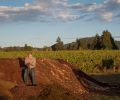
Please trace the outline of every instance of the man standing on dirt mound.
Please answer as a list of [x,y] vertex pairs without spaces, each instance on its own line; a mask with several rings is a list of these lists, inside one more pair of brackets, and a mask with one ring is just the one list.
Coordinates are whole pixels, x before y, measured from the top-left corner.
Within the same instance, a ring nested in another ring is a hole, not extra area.
[[24,78],[25,84],[28,85],[28,82],[27,77],[29,76],[32,82],[32,85],[35,86],[36,86],[36,82],[35,71],[36,63],[36,59],[37,58],[33,57],[32,53],[28,53],[27,57],[25,59],[25,64],[27,68],[25,69]]

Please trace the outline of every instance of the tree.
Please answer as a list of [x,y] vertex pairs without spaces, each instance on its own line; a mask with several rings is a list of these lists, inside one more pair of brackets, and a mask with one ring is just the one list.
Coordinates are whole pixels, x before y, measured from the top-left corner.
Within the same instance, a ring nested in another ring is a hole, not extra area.
[[64,50],[64,43],[62,42],[60,37],[58,36],[57,40],[56,41],[57,43],[51,46],[52,50],[56,51],[60,50]]
[[52,51],[52,48],[47,46],[44,46],[42,50],[45,51]]
[[89,42],[87,45],[88,50],[89,49],[91,49],[91,44]]
[[92,46],[91,49],[98,50],[102,49],[101,48],[101,39],[99,35],[97,33],[96,36],[95,36],[91,46]]
[[107,30],[102,32],[104,33],[103,34],[101,38],[102,38],[102,40],[101,45],[103,49],[118,49],[118,48],[115,43],[114,39],[112,38],[111,33]]
[[2,50],[2,47],[0,45],[0,50]]
[[56,42],[58,43],[62,42],[60,37],[58,35]]
[[76,39],[76,44],[77,48],[75,49],[80,49],[81,47],[81,43],[80,39]]
[[68,43],[67,50],[77,50],[78,48],[78,44],[75,42],[73,42],[69,44]]
[[23,49],[23,50],[28,51],[32,51],[33,49],[34,48],[30,46],[29,47],[26,43]]

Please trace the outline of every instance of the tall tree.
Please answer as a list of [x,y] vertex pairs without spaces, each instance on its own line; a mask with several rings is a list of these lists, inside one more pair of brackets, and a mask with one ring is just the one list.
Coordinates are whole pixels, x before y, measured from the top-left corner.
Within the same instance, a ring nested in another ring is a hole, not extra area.
[[61,42],[61,37],[60,39],[59,35],[56,41],[57,43],[51,46],[53,48],[51,49],[57,51],[60,50],[64,50],[64,44],[62,40]]
[[99,35],[97,33],[96,36],[94,38],[94,40],[93,40],[91,49],[97,50],[101,49],[101,39]]
[[81,43],[80,39],[77,38],[76,41],[76,45],[75,43],[76,49],[77,50],[81,49]]
[[28,46],[26,43],[23,49],[26,51],[32,51],[33,49],[33,47],[32,46]]
[[57,44],[58,43],[62,42],[60,37],[58,36],[56,40]]
[[105,31],[103,31],[102,39],[102,43],[101,44],[103,49],[118,49],[113,38],[112,39],[111,33],[107,30]]

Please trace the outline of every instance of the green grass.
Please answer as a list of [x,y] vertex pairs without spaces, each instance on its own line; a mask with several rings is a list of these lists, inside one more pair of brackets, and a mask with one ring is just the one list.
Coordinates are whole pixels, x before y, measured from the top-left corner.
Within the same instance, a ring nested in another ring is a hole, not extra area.
[[[99,69],[102,67],[103,72],[105,68],[105,66],[102,66],[102,62],[103,60],[106,61],[112,60],[114,65],[113,64],[112,68],[110,65],[109,62],[108,61],[108,66],[109,68],[109,65],[112,69],[113,65],[114,66],[119,67],[120,65],[120,50],[93,50],[95,51],[91,50],[82,50],[78,51],[39,51],[33,52],[34,56],[38,58],[44,58],[59,59],[59,58],[62,59],[67,60],[71,63],[77,66],[82,70],[86,72],[93,73],[93,72],[97,72],[101,71]],[[21,51],[17,51],[19,52],[0,52],[0,58],[12,58],[25,57],[27,53],[28,52]]]

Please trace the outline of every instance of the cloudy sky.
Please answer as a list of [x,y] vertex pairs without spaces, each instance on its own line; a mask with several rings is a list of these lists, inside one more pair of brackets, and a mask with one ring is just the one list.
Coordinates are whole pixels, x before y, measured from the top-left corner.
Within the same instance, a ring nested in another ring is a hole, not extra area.
[[86,37],[93,36],[97,33],[101,34],[103,30],[107,29],[111,32],[113,36],[119,36],[120,34],[120,0],[0,0],[0,46],[4,47],[7,46],[18,46],[16,45],[22,46],[26,43],[35,47],[42,47],[46,45],[49,46],[52,44],[54,44],[57,37],[60,36],[62,40],[66,43],[73,41],[77,38],[82,37]]

